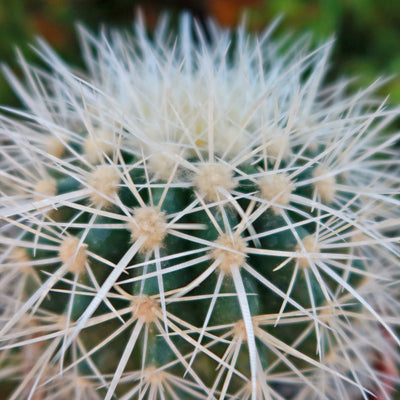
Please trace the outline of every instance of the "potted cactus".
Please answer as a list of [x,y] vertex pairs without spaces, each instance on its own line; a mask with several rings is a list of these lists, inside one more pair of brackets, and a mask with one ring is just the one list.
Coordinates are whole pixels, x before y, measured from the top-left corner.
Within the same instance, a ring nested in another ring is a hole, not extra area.
[[26,107],[22,110],[4,108],[1,116],[0,283],[0,389],[8,399],[122,399],[369,399],[392,399],[397,375],[399,264],[399,152],[395,145],[400,136],[388,128],[399,113],[374,94],[381,80],[354,94],[348,94],[348,80],[324,84],[332,41],[310,50],[308,38],[271,40],[274,25],[257,36],[247,34],[242,26],[233,33],[209,22],[207,35],[188,15],[182,15],[177,36],[170,33],[168,17],[163,17],[151,37],[139,17],[132,33],[111,31],[95,35],[79,27],[86,72],[76,71],[63,62],[44,41],[38,41],[37,52],[48,67],[29,65],[20,57],[24,83],[5,67],[6,75]]

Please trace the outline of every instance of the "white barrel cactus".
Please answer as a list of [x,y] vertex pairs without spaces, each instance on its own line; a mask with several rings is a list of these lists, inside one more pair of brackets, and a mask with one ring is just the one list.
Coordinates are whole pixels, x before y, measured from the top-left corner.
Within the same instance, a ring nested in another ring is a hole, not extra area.
[[98,37],[80,27],[85,73],[69,67],[41,40],[36,49],[46,66],[29,65],[20,57],[24,79],[17,78],[7,67],[5,73],[24,104],[25,110],[4,108],[0,117],[0,392],[10,400],[181,399],[271,400],[332,399],[392,399],[397,378],[400,270],[399,257],[400,173],[399,133],[390,132],[390,124],[400,115],[375,94],[380,82],[350,95],[347,80],[324,84],[332,41],[310,51],[308,38],[272,40],[272,27],[259,35],[247,34],[242,26],[234,34],[209,22],[206,32],[186,14],[180,18],[178,34],[172,34],[167,16],[162,19],[151,37],[140,19],[134,24],[134,33],[103,31]]

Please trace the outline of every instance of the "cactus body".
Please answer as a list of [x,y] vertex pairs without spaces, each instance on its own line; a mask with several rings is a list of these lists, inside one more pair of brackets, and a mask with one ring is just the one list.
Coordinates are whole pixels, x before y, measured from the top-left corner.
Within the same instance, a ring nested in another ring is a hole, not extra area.
[[[241,27],[233,36],[210,23],[210,41],[183,16],[177,41],[167,35],[167,20],[162,20],[150,41],[140,20],[135,26],[135,39],[114,32],[98,38],[80,29],[88,76],[77,76],[42,41],[38,52],[52,68],[51,72],[21,63],[27,82],[26,89],[8,69],[7,74],[29,111],[12,111],[19,117],[1,116],[1,237],[1,309],[0,344],[3,381],[11,399],[346,399],[366,398],[371,392],[387,400],[392,394],[398,339],[394,330],[399,315],[398,286],[399,157],[393,145],[400,135],[385,135],[385,127],[398,115],[373,95],[378,83],[354,96],[346,94],[346,81],[321,87],[331,45],[327,43],[309,54],[304,38],[290,46],[269,40],[270,30],[257,38],[246,35]],[[394,365],[389,373],[378,366],[379,362]]]

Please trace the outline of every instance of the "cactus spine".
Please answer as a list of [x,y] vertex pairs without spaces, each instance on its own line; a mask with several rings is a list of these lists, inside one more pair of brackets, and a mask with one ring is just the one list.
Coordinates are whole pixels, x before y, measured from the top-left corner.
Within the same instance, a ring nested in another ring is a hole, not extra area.
[[9,69],[4,70],[29,111],[9,110],[1,116],[1,266],[0,375],[10,399],[293,399],[362,399],[373,393],[380,399],[391,399],[396,371],[398,338],[394,329],[398,322],[399,242],[399,155],[394,146],[400,135],[384,133],[397,114],[373,94],[380,82],[354,95],[347,94],[347,81],[322,86],[332,43],[310,52],[304,37],[292,45],[270,39],[271,29],[254,38],[241,28],[233,34],[209,23],[210,40],[185,14],[180,21],[178,37],[168,35],[168,20],[162,18],[151,40],[139,19],[133,37],[115,32],[97,37],[80,28],[87,75],[76,74],[42,41],[37,50],[51,70],[28,65],[20,58],[27,84],[22,85]]

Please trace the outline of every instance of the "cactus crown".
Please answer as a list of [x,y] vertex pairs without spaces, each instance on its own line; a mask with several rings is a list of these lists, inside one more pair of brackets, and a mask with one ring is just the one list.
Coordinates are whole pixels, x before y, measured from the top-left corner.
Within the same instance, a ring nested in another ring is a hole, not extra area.
[[398,281],[399,158],[393,145],[400,135],[386,135],[384,129],[398,114],[373,95],[378,83],[352,96],[346,93],[347,81],[322,87],[331,42],[311,52],[304,37],[292,45],[270,39],[271,29],[256,37],[246,34],[242,26],[234,35],[209,22],[210,41],[186,14],[181,18],[178,37],[168,35],[168,20],[162,19],[150,40],[140,19],[135,25],[135,36],[114,32],[98,37],[80,28],[87,75],[76,75],[45,43],[39,42],[39,53],[51,68],[51,72],[20,62],[27,81],[24,87],[8,68],[5,72],[29,111],[12,110],[17,116],[1,115],[1,262],[0,279],[1,291],[0,358],[5,384],[15,382],[9,398],[144,399],[364,399],[370,392],[389,398],[394,372],[377,368],[379,361],[396,363],[392,346],[400,344],[393,327],[399,314]]

